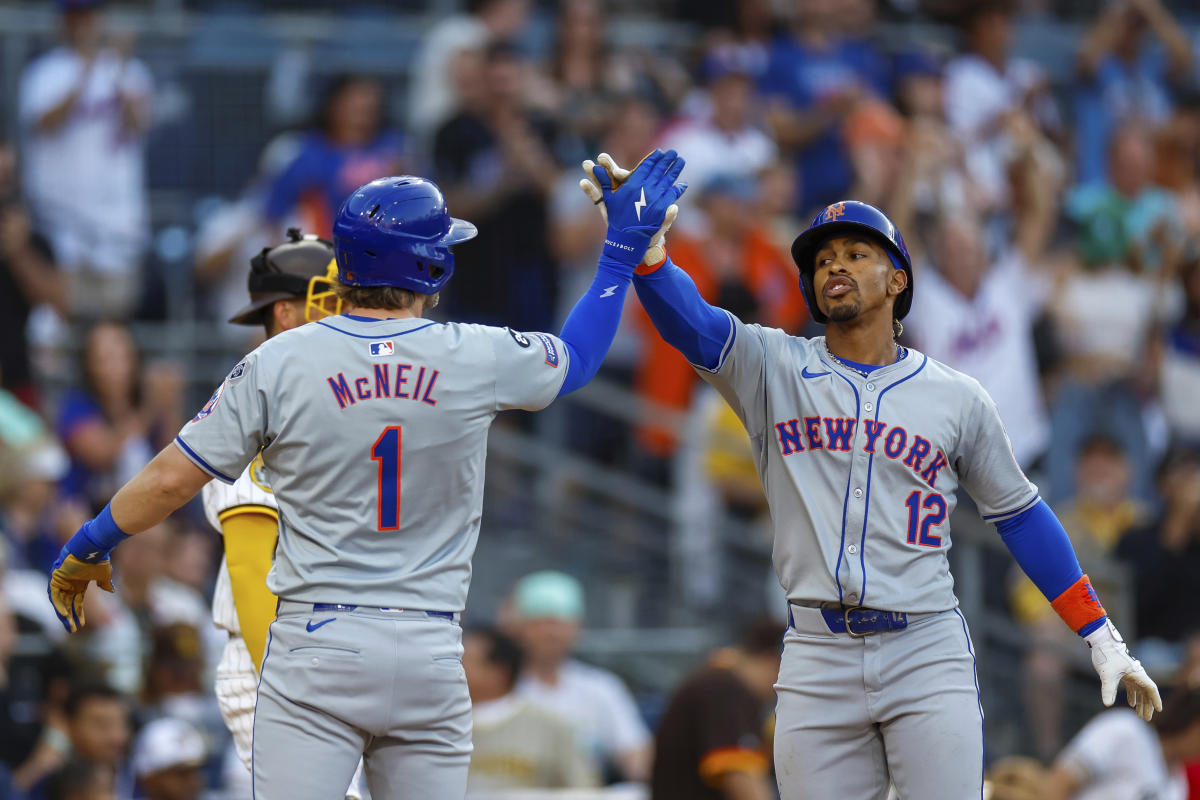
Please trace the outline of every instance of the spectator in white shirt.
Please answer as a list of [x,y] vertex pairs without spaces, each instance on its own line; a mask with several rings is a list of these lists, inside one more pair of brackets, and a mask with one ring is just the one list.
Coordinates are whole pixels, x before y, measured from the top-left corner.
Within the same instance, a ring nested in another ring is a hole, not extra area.
[[578,742],[600,773],[615,771],[623,780],[643,782],[649,778],[652,755],[652,737],[628,690],[615,674],[570,658],[581,630],[584,608],[583,588],[576,579],[560,572],[542,571],[525,576],[516,585],[513,598],[514,632],[526,655],[525,669],[515,691],[534,705],[571,722]]
[[988,0],[972,6],[962,22],[969,49],[946,66],[944,99],[947,121],[966,149],[968,170],[984,191],[992,208],[1003,208],[1010,203],[1007,171],[1013,148],[1011,127],[1033,120],[1042,128],[1058,127],[1060,120],[1048,90],[1049,84],[1040,67],[1029,61],[1009,56],[1013,28],[1010,9],[1004,0]]
[[[1044,251],[1055,221],[1057,185],[1045,180],[1031,148],[1019,161],[1015,174],[1021,199],[1016,208],[1017,218],[1010,249],[992,256],[988,253],[982,224],[968,209],[944,209],[935,218],[929,256],[933,266],[920,269],[921,290],[913,296],[918,309],[905,322],[915,346],[930,356],[979,380],[995,401],[1010,436],[1015,457],[1028,470],[1048,446],[1050,429],[1046,407],[1042,396],[1034,348],[1033,329],[1054,281],[1046,268]],[[917,170],[905,170],[899,192],[904,196],[891,208],[902,220],[912,213]],[[916,263],[924,263],[920,238],[909,239]],[[911,152],[908,161],[921,162],[923,153]],[[918,140],[920,147],[934,144],[935,140]]]
[[150,119],[151,76],[143,64],[131,56],[132,41],[105,42],[99,0],[59,0],[63,43],[31,63],[21,75],[18,110],[24,141],[24,186],[37,228],[49,238],[57,264],[68,274],[72,315],[86,317],[123,316],[134,306],[140,284],[140,264],[147,240],[147,215],[144,179],[145,133]]
[[[704,58],[701,70],[705,86],[696,114],[684,118],[667,128],[660,137],[659,146],[687,154],[686,180],[695,188],[711,184],[715,178],[728,176],[752,179],[776,160],[777,148],[773,139],[756,123],[757,99],[756,82],[765,68],[764,56],[759,49],[722,43],[712,48]],[[682,230],[701,223],[702,215],[683,214],[678,223]]]
[[1067,746],[1056,762],[1043,796],[1047,800],[1131,800],[1135,798],[1154,798],[1158,800],[1187,800],[1188,787],[1183,765],[1200,757],[1200,689],[1189,689],[1170,694],[1165,698],[1163,711],[1150,723],[1142,722],[1130,708],[1102,712],[1086,725]]

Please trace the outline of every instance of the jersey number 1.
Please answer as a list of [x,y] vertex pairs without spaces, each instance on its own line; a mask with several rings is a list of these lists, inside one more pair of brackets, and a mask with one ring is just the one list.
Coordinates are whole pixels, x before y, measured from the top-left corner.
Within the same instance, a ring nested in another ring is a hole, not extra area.
[[377,480],[378,492],[377,502],[378,530],[383,531],[398,530],[400,526],[401,484],[401,460],[402,428],[398,426],[390,426],[384,429],[371,448],[371,458],[379,463]]
[[[942,542],[941,537],[932,535],[929,530],[945,521],[947,510],[945,500],[939,493],[931,492],[922,503],[920,490],[911,492],[905,503],[909,510],[908,523],[907,543],[937,548]],[[920,511],[922,507],[930,511],[920,520]]]

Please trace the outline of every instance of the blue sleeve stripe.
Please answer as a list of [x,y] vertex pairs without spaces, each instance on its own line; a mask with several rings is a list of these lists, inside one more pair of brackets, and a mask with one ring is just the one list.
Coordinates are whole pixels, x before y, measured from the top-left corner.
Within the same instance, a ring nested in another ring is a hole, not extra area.
[[712,373],[718,373],[732,349],[736,335],[736,324],[731,313],[727,310],[721,309],[726,314],[729,321],[729,333],[720,353],[715,367],[709,368],[699,364],[691,364],[694,368],[703,370]]
[[1019,514],[1029,509],[1040,500],[1040,494],[1035,494],[1033,498],[1015,509],[1005,512],[989,515],[983,515],[982,519],[988,522],[995,522],[1014,515]]
[[186,457],[202,470],[216,478],[221,480],[226,483],[231,485],[235,483],[236,479],[228,476],[210,465],[184,442],[181,437],[177,436],[174,441],[176,445]]

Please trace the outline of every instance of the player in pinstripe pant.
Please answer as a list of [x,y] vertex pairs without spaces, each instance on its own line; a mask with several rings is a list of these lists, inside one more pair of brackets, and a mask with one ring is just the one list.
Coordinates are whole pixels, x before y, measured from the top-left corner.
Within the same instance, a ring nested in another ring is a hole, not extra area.
[[[223,718],[232,735],[239,759],[250,769],[254,715],[259,677],[269,623],[274,619],[277,599],[265,585],[277,542],[278,508],[260,453],[232,485],[217,481],[208,482],[202,490],[203,511],[210,525],[224,536],[225,556],[220,566],[213,599],[214,624],[229,634],[216,674],[215,691]],[[268,339],[279,333],[338,312],[338,303],[330,293],[329,273],[334,257],[331,243],[291,228],[288,232],[288,241],[255,255],[248,278],[250,301],[228,321],[241,325],[263,325]],[[362,762],[347,792],[347,797],[362,797]]]

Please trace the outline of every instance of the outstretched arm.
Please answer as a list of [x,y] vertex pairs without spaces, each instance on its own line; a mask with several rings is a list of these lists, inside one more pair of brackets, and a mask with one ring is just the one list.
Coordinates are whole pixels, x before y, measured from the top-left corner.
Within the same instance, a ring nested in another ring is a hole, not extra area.
[[630,280],[628,270],[601,257],[594,280],[567,318],[559,335],[569,353],[567,374],[558,396],[572,392],[587,384],[596,373],[615,336],[620,320]]
[[[720,366],[723,351],[733,337],[733,324],[727,313],[708,304],[700,295],[690,276],[671,262],[665,251],[665,236],[675,218],[678,208],[669,208],[663,225],[653,238],[642,260],[635,268],[635,287],[643,306],[665,341],[680,350],[691,363],[713,372]],[[601,177],[619,186],[629,178],[630,171],[621,167],[607,153],[601,153],[596,162],[584,161],[584,171],[589,177],[580,182],[581,188],[598,207],[607,221],[608,217],[601,188]]]
[[1081,636],[1085,636],[1104,626],[1107,617],[1086,576],[1082,571],[1067,533],[1054,513],[1044,501],[1038,500],[1031,508],[996,524],[1003,540],[1019,566],[1051,603],[1054,609],[1069,627]]
[[1124,684],[1130,706],[1135,708],[1141,718],[1148,721],[1155,710],[1162,711],[1158,689],[1138,661],[1130,655],[1117,629],[1109,619],[1087,575],[1083,573],[1067,533],[1054,513],[1044,501],[1038,500],[1028,509],[996,524],[1006,545],[1021,568],[1050,602],[1053,608],[1069,627],[1086,640],[1092,651],[1092,662],[1102,682],[1102,700],[1107,707],[1113,705],[1119,685]]
[[[1158,689],[1137,660],[1132,657],[1080,566],[1075,551],[1060,521],[1043,501],[1018,464],[994,401],[977,383],[962,423],[966,436],[950,459],[962,485],[976,502],[985,521],[994,522],[1015,560],[1070,628],[1084,638],[1091,649],[1092,663],[1102,682],[1102,699],[1105,705],[1113,705],[1118,688],[1124,684],[1130,704],[1145,721],[1162,708]],[[938,476],[931,470],[930,483],[934,485]]]
[[673,151],[656,150],[618,183],[602,166],[593,165],[593,190],[588,193],[601,206],[608,224],[604,245],[592,284],[568,317],[560,334],[569,354],[567,375],[559,392],[559,397],[582,387],[594,376],[616,333],[630,279],[651,245],[673,221],[678,208],[673,205],[686,189],[686,183],[675,183],[686,162]]
[[670,260],[669,256],[664,256],[663,261],[650,267],[639,267],[634,283],[639,299],[651,320],[665,341],[680,351],[691,364],[713,372],[719,367],[733,337],[733,324],[728,312],[708,304],[702,297],[690,276]]
[[63,548],[53,566],[48,592],[58,618],[69,631],[75,632],[85,624],[83,609],[84,594],[91,581],[112,593],[110,551],[131,535],[145,531],[163,520],[193,497],[212,478],[192,462],[174,445],[169,445],[120,490],[96,518],[85,523]]

